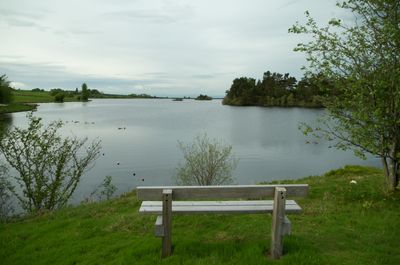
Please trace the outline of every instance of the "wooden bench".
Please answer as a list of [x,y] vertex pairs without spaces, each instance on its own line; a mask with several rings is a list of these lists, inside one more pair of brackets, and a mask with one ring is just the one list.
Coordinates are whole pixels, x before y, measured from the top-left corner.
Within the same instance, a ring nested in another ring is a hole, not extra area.
[[[286,197],[303,197],[307,195],[308,191],[308,184],[283,184],[281,185],[239,185],[217,186],[151,186],[137,187],[137,193],[138,199],[143,201],[139,210],[140,214],[149,214],[158,215],[155,226],[155,234],[162,238],[162,257],[167,257],[171,255],[172,249],[172,215],[179,214],[239,214],[262,213],[272,213],[272,232],[270,256],[274,259],[278,258],[282,255],[283,245],[283,235],[290,234],[291,228],[291,224],[285,213],[300,213],[301,207],[293,200],[286,200]],[[273,200],[264,200],[269,197],[273,197]]]

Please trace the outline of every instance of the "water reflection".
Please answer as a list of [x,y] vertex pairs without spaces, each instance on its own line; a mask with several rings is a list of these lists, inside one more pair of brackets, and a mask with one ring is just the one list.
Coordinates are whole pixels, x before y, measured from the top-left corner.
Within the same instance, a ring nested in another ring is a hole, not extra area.
[[2,139],[5,132],[11,127],[13,122],[13,118],[12,114],[8,113],[4,114],[0,114],[0,140]]

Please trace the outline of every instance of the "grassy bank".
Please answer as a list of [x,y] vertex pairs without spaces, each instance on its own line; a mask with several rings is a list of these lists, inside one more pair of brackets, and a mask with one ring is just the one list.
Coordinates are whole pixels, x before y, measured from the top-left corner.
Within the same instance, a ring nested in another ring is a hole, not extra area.
[[13,103],[11,104],[5,105],[0,106],[0,114],[7,113],[18,112],[34,110],[37,106],[36,104],[31,104],[17,103]]
[[[400,264],[399,240],[400,236],[400,195],[387,195],[380,188],[383,180],[382,173],[378,169],[351,166],[330,172],[321,177],[311,177],[291,182],[300,183],[309,183],[311,187],[309,197],[297,201],[304,209],[303,214],[290,216],[292,223],[292,235],[285,238],[285,256],[279,261],[270,261],[263,255],[269,249],[271,220],[270,216],[259,215],[222,215],[178,216],[174,217],[173,230],[174,255],[161,263],[163,264],[338,264]],[[3,264],[161,264],[160,255],[161,241],[153,236],[155,216],[142,216],[138,214],[139,203],[133,192],[120,198],[105,202],[78,206],[64,209],[57,212],[16,220],[10,223],[0,225],[0,259]],[[350,180],[356,180],[358,184],[350,184]]]
[[[55,98],[47,91],[39,91],[17,90],[12,91],[13,99],[13,103],[3,106],[2,104],[0,107],[0,114],[4,113],[8,113],[25,111],[29,111],[35,109],[38,103],[44,103],[55,102]],[[74,96],[65,96],[63,101],[67,102],[80,101]]]

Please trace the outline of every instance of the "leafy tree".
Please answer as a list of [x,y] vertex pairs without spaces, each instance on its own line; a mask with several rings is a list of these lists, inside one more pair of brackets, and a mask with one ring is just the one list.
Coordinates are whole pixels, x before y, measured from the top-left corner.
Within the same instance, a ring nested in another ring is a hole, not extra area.
[[381,157],[389,190],[395,190],[399,182],[400,140],[400,13],[400,2],[391,0],[349,0],[336,4],[340,7],[353,13],[355,21],[346,23],[338,19],[333,19],[324,27],[319,27],[310,14],[306,12],[307,21],[305,25],[296,24],[289,31],[294,33],[309,34],[313,36],[312,41],[298,44],[295,50],[306,53],[309,64],[305,69],[308,76],[321,73],[330,80],[332,87],[326,87],[330,96],[323,98],[329,114],[318,129],[305,126],[305,133],[312,133],[318,137],[325,137],[330,140],[335,140],[335,147],[343,149],[353,149],[358,156],[365,157],[366,152]]
[[84,101],[88,101],[89,95],[89,93],[86,83],[83,83],[82,85],[81,100]]
[[55,88],[50,90],[50,95],[54,96],[60,93],[64,93],[64,90],[60,88]]
[[185,144],[179,141],[179,146],[183,154],[185,161],[184,165],[179,165],[177,169],[177,183],[181,185],[215,185],[228,184],[233,182],[232,177],[232,172],[236,166],[237,162],[231,155],[232,148],[230,145],[226,145],[214,139],[210,139],[206,134],[201,136],[197,136],[191,144]]
[[0,150],[11,167],[12,167],[19,173],[15,178],[21,187],[22,193],[14,192],[20,203],[23,209],[29,212],[34,212],[44,210],[52,210],[64,206],[75,190],[84,172],[98,156],[100,148],[100,141],[94,141],[88,146],[84,146],[88,138],[78,139],[74,137],[61,137],[58,132],[62,125],[62,121],[55,121],[46,126],[43,125],[41,118],[35,117],[28,113],[29,125],[28,129],[14,128],[7,132],[0,142]]
[[5,75],[1,75],[0,78],[0,103],[3,104],[8,104],[12,102],[12,88],[10,87],[10,83],[7,79],[7,76]]
[[242,105],[252,105],[252,95],[254,90],[256,86],[256,80],[252,78],[243,77],[234,79],[230,89],[226,91],[226,95],[223,101],[223,104]]
[[54,100],[57,102],[64,102],[65,94],[66,93],[60,92],[58,93],[54,96]]
[[35,88],[30,91],[34,92],[44,92],[44,89],[36,88]]

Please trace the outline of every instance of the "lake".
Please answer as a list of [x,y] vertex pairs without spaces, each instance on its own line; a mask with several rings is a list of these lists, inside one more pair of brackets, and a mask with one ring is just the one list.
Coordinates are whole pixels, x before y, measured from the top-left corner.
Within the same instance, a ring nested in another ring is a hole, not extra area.
[[[74,134],[79,137],[87,137],[91,140],[98,138],[102,143],[102,151],[93,168],[84,175],[72,201],[77,203],[90,194],[107,175],[111,175],[119,193],[129,191],[139,185],[165,185],[174,184],[173,178],[178,164],[184,160],[177,141],[190,142],[198,135],[206,133],[211,137],[232,145],[234,155],[239,161],[234,173],[235,184],[253,184],[263,181],[295,179],[311,175],[316,175],[349,164],[380,166],[380,160],[371,157],[364,161],[355,157],[351,151],[344,151],[328,148],[330,143],[306,144],[307,139],[298,129],[299,122],[311,122],[324,113],[321,109],[238,107],[224,106],[220,100],[204,101],[187,100],[174,102],[170,99],[97,99],[90,102],[56,103],[41,104],[35,115],[42,117],[45,122],[60,119],[66,123],[62,131],[64,135]],[[9,118],[12,125],[25,127],[27,124],[26,113],[13,113]]]

